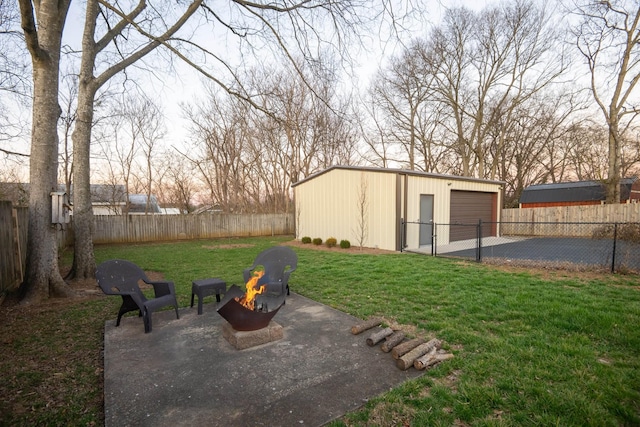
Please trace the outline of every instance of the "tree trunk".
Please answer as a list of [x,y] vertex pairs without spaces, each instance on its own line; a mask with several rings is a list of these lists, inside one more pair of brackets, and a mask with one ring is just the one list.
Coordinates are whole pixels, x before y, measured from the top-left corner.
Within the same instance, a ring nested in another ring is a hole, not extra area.
[[94,39],[96,18],[99,11],[97,1],[88,1],[87,6],[82,45],[83,49],[79,79],[76,126],[72,135],[74,164],[73,173],[74,192],[73,196],[74,246],[74,254],[72,268],[67,278],[83,279],[94,278],[96,266],[93,244],[94,225],[90,186],[90,146],[93,121],[96,87],[93,71],[96,53],[96,46]]
[[94,93],[81,78],[78,99],[78,117],[72,138],[74,155],[73,180],[74,184],[73,201],[74,243],[74,253],[72,270],[67,277],[81,279],[94,278],[96,266],[93,243],[94,225],[90,187],[90,151],[91,129],[93,119]]
[[609,130],[609,144],[608,151],[609,155],[608,164],[608,176],[606,184],[606,203],[620,203],[620,192],[621,170],[620,164],[621,162],[621,158],[620,139],[617,118],[618,112],[612,108],[610,113]]
[[21,291],[23,295],[22,304],[38,303],[53,296],[73,296],[73,292],[64,281],[60,275],[58,263],[57,229],[51,222],[52,215],[51,192],[57,190],[58,145],[57,123],[61,113],[58,101],[59,73],[59,61],[62,32],[69,3],[64,1],[41,1],[38,5],[37,26],[31,3],[25,0],[20,0],[20,6],[25,39],[32,59],[33,75],[32,139],[31,144],[30,171],[29,220],[27,251],[27,262],[25,278]]

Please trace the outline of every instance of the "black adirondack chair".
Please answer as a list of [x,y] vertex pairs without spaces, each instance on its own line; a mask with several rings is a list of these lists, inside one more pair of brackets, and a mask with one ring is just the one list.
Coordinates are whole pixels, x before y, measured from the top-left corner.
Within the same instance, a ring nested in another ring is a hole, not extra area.
[[[151,332],[152,328],[151,314],[158,309],[168,306],[173,306],[179,320],[178,306],[173,281],[151,281],[140,267],[131,262],[124,260],[115,259],[103,262],[97,267],[96,274],[97,282],[104,293],[108,295],[120,295],[123,301],[118,313],[116,326],[119,326],[123,314],[137,310],[143,318],[145,333]],[[153,286],[155,297],[149,299],[145,296],[140,288],[142,282]]]
[[297,266],[297,255],[291,248],[284,246],[275,246],[262,251],[254,260],[253,265],[243,270],[243,277],[246,284],[256,269],[261,265],[264,270],[264,275],[257,281],[257,286],[266,285],[266,292],[263,297],[275,296],[280,297],[284,300],[285,294],[289,296],[289,278],[292,272],[296,270]]

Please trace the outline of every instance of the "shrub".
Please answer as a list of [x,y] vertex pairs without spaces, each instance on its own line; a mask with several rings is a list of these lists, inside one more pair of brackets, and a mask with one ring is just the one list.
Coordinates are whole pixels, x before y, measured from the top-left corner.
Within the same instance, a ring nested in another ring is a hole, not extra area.
[[314,238],[313,240],[313,244],[318,246],[322,244],[323,240],[320,238]]
[[308,244],[312,242],[312,239],[310,237],[306,236],[304,236],[303,238],[302,236],[301,242],[304,244]]
[[327,247],[331,248],[336,246],[337,244],[337,239],[333,237],[331,237],[327,239],[325,243]]
[[347,240],[341,240],[340,242],[340,246],[342,249],[346,249],[350,248],[351,245],[349,241]]

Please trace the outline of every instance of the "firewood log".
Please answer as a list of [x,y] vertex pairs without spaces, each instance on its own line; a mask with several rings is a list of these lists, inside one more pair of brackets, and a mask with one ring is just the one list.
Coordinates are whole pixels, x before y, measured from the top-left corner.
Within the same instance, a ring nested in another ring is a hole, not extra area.
[[389,327],[386,328],[382,330],[371,334],[366,340],[367,345],[372,346],[374,346],[391,334],[393,334],[393,330]]
[[391,352],[393,359],[399,359],[403,355],[419,345],[420,345],[426,342],[423,338],[415,338],[400,344],[394,347]]
[[389,352],[396,346],[405,339],[405,334],[401,331],[395,331],[391,336],[386,337],[385,342],[381,346],[381,350],[384,352]]
[[454,355],[450,353],[446,353],[442,354],[427,354],[414,360],[414,369],[422,370],[435,365],[440,362],[446,360],[450,359],[454,357]]
[[366,321],[351,327],[351,333],[355,335],[359,334],[367,330],[380,325],[382,323],[382,319],[380,318],[373,318]]
[[416,347],[410,351],[399,358],[396,362],[397,367],[402,370],[406,370],[414,365],[414,360],[433,350],[437,350],[441,346],[441,341],[434,338],[428,342],[420,345]]

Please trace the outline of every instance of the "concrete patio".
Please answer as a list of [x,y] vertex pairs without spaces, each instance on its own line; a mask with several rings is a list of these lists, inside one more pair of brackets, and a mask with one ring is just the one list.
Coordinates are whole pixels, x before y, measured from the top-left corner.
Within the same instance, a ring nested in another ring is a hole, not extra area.
[[235,349],[223,336],[222,327],[224,320],[216,311],[216,302],[205,304],[203,315],[197,315],[197,308],[181,308],[179,320],[173,311],[153,313],[153,332],[145,334],[141,318],[125,317],[116,329],[114,319],[105,324],[104,350],[105,380],[105,427],[138,426],[320,426],[362,406],[370,399],[422,374],[412,368],[406,371],[399,370],[390,354],[382,352],[379,347],[368,347],[365,340],[371,331],[355,336],[350,333],[350,328],[362,320],[292,293],[273,320],[283,327],[284,337],[277,341],[242,350]]

